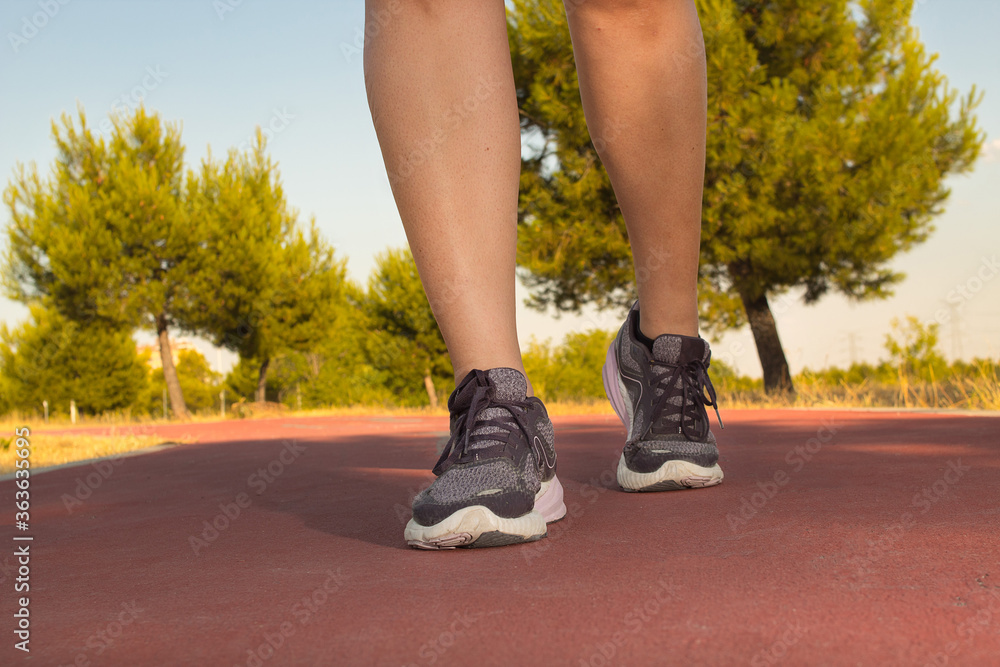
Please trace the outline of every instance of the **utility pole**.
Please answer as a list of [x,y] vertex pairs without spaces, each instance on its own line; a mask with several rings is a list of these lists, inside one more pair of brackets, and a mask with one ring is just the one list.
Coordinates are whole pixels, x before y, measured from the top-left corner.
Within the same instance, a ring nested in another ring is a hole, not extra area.
[[949,323],[951,342],[951,356],[953,362],[961,359],[964,354],[962,342],[961,325],[961,316],[959,308],[956,304],[949,304],[950,318]]
[[857,363],[858,353],[858,348],[857,343],[858,337],[856,332],[852,331],[847,334],[848,347],[850,363],[852,367]]

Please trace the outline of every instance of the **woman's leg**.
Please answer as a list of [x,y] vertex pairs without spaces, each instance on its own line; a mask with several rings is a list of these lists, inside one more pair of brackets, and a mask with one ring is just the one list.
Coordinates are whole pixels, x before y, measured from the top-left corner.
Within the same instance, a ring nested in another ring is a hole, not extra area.
[[624,216],[632,246],[641,313],[641,332],[651,339],[665,333],[698,336],[697,284],[705,155],[706,112],[706,72],[704,48],[699,20],[692,0],[565,0],[578,70],[582,100],[588,126],[609,175]]
[[426,293],[451,355],[457,382],[473,369],[508,367],[523,371],[515,323],[515,278],[516,222],[520,159],[519,120],[502,1],[435,0],[426,2],[367,0],[364,62],[368,101],[395,199]]

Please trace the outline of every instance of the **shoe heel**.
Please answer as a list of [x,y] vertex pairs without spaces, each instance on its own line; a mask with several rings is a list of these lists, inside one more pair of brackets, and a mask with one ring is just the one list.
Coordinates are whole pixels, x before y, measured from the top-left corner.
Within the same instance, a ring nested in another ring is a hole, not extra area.
[[567,509],[564,503],[564,494],[563,487],[555,475],[548,483],[547,487],[535,501],[534,510],[540,513],[547,524],[563,518],[567,514]]
[[613,341],[609,347],[604,365],[602,369],[602,378],[606,394],[615,412],[622,422],[625,427],[629,428],[627,413],[624,399],[621,393],[619,381],[619,371],[617,359],[615,352],[615,345],[616,341]]

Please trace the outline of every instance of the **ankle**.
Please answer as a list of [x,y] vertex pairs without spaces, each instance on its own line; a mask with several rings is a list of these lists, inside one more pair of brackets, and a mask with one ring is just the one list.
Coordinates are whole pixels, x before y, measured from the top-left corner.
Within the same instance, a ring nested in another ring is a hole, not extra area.
[[697,318],[692,319],[663,317],[658,319],[643,312],[639,320],[638,333],[641,337],[649,338],[650,343],[661,335],[668,334],[695,337],[699,337],[699,330]]
[[657,299],[652,295],[646,295],[646,300],[640,294],[639,305],[638,329],[643,335],[653,340],[661,335],[668,334],[695,337],[699,337],[698,303],[696,293],[688,295],[683,289],[675,293],[668,293],[669,299],[664,299],[663,295],[657,294],[662,298]]

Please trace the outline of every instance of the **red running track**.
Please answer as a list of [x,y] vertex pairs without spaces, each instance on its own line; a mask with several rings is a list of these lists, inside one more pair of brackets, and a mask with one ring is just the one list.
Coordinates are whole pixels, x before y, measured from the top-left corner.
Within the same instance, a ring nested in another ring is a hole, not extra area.
[[[93,464],[56,470],[31,478],[30,658],[13,649],[13,547],[3,549],[2,663],[45,665],[735,665],[999,665],[1000,644],[1000,417],[829,411],[727,411],[719,436],[726,481],[716,488],[654,494],[627,494],[617,491],[613,474],[624,430],[613,416],[556,418],[559,469],[571,514],[538,543],[492,549],[422,552],[406,548],[401,537],[411,496],[426,483],[446,418],[300,418],[158,427],[159,432],[199,441],[102,466],[106,480]],[[0,482],[4,513],[12,512],[15,488],[11,480]]]

